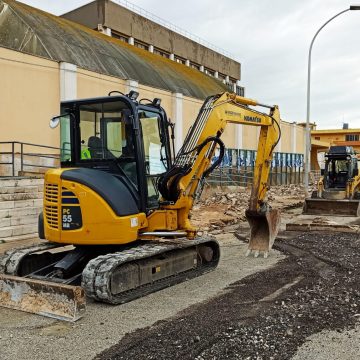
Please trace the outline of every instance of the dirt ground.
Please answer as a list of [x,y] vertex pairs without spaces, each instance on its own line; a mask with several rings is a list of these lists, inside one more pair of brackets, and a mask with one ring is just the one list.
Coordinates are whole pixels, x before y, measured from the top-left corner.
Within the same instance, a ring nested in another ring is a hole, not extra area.
[[[313,221],[313,217],[301,214],[303,196],[301,187],[291,186],[272,189],[267,196],[273,207],[282,209],[282,225],[280,234],[268,259],[245,257],[249,230],[244,215],[249,191],[228,189],[224,192],[217,189],[208,190],[203,199],[196,205],[192,214],[192,221],[199,226],[202,233],[216,236],[221,246],[221,262],[216,270],[201,277],[158,292],[124,305],[110,306],[89,301],[85,317],[75,323],[65,323],[38,316],[0,308],[0,335],[1,359],[170,359],[233,359],[356,360],[360,351],[360,286],[359,281],[360,235],[356,233],[299,233],[285,231],[286,223],[296,221]],[[324,217],[319,220],[325,222],[331,220],[353,228],[360,225],[359,219],[351,218]],[[34,239],[18,244],[0,244],[0,253],[14,246],[22,246],[38,241]]]

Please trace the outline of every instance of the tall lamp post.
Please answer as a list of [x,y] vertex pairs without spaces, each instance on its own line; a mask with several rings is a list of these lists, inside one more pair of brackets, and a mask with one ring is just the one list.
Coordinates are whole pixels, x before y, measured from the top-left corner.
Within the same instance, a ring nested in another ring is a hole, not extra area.
[[309,196],[309,184],[310,162],[311,141],[310,128],[310,91],[311,69],[311,54],[313,45],[316,38],[320,31],[330,22],[337,17],[346,12],[351,10],[360,10],[360,5],[350,5],[350,7],[340,12],[332,17],[321,26],[317,31],[314,36],[312,40],[309,48],[308,59],[308,66],[307,89],[307,102],[306,125],[306,129],[305,133],[306,137],[305,150],[305,159],[304,184],[306,196]]

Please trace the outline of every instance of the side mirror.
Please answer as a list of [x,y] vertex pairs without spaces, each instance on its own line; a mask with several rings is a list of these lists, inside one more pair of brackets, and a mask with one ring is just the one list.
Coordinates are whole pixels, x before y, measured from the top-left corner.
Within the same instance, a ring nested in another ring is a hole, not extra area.
[[58,116],[56,116],[51,119],[49,125],[51,129],[54,129],[59,126],[61,117],[63,116],[60,115]]

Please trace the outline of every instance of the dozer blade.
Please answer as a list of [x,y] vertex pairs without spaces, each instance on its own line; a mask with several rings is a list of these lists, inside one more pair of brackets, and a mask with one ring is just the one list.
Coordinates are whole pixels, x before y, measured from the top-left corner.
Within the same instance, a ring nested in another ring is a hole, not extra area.
[[84,290],[80,287],[67,285],[27,278],[0,274],[0,306],[37,314],[61,320],[70,321],[75,321],[82,317],[85,310],[85,295]]
[[255,251],[255,257],[259,256],[259,252],[264,252],[264,257],[267,257],[268,252],[271,248],[278,233],[280,225],[280,211],[276,209],[272,209],[263,214],[247,210],[245,214],[250,226],[250,239],[249,243],[248,254],[252,251]]
[[356,217],[360,216],[360,200],[336,200],[309,198],[305,200],[303,210],[303,214],[316,215],[321,215],[344,216],[352,216]]

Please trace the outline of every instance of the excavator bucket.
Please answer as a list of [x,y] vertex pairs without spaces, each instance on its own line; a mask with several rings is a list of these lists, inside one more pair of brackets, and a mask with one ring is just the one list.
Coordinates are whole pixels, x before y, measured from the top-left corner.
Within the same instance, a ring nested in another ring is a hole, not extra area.
[[75,321],[82,317],[85,311],[85,295],[84,290],[80,287],[61,284],[34,279],[20,277],[0,274],[0,306],[32,313],[67,321]]
[[276,209],[272,209],[263,214],[259,214],[258,212],[247,210],[245,214],[250,226],[250,238],[248,251],[247,256],[251,251],[255,251],[255,257],[257,257],[260,252],[264,252],[264,257],[267,257],[268,253],[271,248],[278,233],[280,225],[280,211]]
[[303,214],[316,215],[322,215],[343,216],[347,216],[360,217],[360,200],[339,200],[316,198],[306,198],[303,209]]

